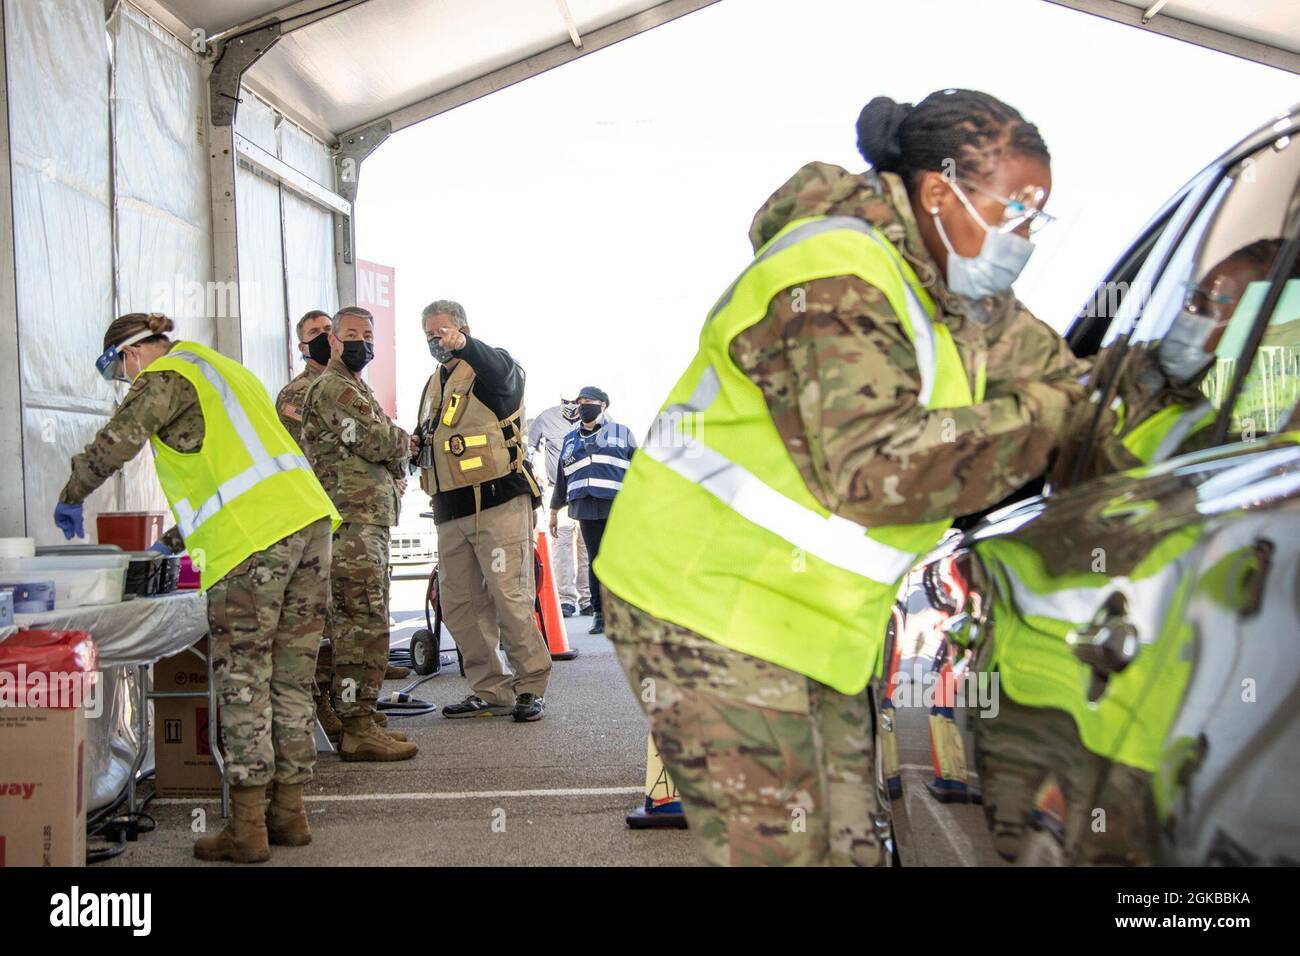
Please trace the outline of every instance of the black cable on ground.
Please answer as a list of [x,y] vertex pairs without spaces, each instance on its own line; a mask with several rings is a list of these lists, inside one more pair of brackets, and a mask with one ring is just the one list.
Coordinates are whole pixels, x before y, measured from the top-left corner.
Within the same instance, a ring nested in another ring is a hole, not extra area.
[[437,705],[425,700],[411,696],[412,691],[438,675],[438,671],[419,678],[401,690],[387,696],[381,696],[377,703],[378,709],[393,717],[415,717],[437,712]]
[[[101,838],[110,841],[110,845],[102,849],[87,848],[87,864],[102,862],[117,857],[125,851],[127,844],[139,836],[157,830],[156,819],[143,811],[156,798],[156,791],[152,791],[140,802],[138,811],[119,814],[119,810],[128,801],[128,788],[124,787],[113,801],[90,816],[87,821],[87,839]],[[155,772],[151,769],[138,779],[136,786],[155,777]]]

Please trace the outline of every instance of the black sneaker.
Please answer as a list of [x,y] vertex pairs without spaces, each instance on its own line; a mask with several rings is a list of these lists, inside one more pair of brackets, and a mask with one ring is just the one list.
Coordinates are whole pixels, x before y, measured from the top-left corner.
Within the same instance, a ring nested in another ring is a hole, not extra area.
[[577,612],[575,605],[566,602],[561,604],[561,609],[563,617],[567,618],[575,616]]
[[447,705],[442,708],[442,716],[453,719],[460,718],[502,716],[512,713],[516,708],[511,705],[497,704],[490,704],[476,695],[471,694],[460,702]]
[[605,632],[603,617],[603,613],[596,613],[594,616],[593,623],[588,632],[590,634],[604,634]]
[[588,616],[593,615],[594,611],[592,605],[588,603],[581,606],[580,613],[584,616]]
[[518,696],[512,712],[513,719],[518,722],[530,722],[542,719],[544,708],[544,698],[530,693],[523,693]]

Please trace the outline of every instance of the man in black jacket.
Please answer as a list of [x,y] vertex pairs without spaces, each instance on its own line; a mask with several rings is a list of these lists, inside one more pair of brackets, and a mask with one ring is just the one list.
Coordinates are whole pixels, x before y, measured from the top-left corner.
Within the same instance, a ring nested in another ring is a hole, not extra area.
[[[461,653],[472,692],[464,701],[443,707],[444,717],[455,718],[511,714],[516,721],[541,720],[552,659],[534,618],[534,511],[541,497],[527,460],[523,420],[524,371],[504,349],[493,348],[472,337],[462,305],[441,299],[423,309],[423,325],[430,351],[440,366],[427,383],[420,407],[421,484],[431,497],[438,538],[440,600],[444,619]],[[497,648],[503,648],[512,670],[507,672]]]

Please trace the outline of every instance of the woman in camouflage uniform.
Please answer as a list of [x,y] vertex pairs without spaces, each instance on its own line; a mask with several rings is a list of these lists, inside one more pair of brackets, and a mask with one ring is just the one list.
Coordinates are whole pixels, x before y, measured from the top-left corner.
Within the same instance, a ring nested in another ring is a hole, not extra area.
[[[1028,240],[1051,186],[1048,152],[1036,128],[1003,102],[972,90],[944,90],[913,106],[878,96],[863,109],[858,126],[860,152],[873,168],[860,175],[822,162],[804,166],[758,211],[749,234],[758,258],[719,300],[701,337],[701,352],[666,404],[662,423],[696,418],[699,441],[646,442],[615,504],[597,568],[605,590],[607,626],[707,860],[719,864],[873,864],[886,862],[874,776],[873,720],[867,681],[877,669],[897,577],[853,571],[868,564],[867,530],[917,532],[987,509],[1044,471],[1068,407],[1082,397],[1082,366],[1054,331],[1031,315],[1009,288],[1032,249]],[[888,553],[905,575],[915,548]],[[941,335],[956,346],[941,355],[937,375],[933,342]],[[933,395],[956,384],[961,400],[936,402]],[[817,545],[857,561],[821,560]]]
[[70,477],[60,495],[54,519],[67,538],[84,536],[82,502],[152,441],[159,476],[178,521],[153,548],[170,554],[187,546],[201,570],[208,603],[213,668],[219,691],[226,774],[232,788],[233,816],[221,834],[199,838],[193,850],[199,859],[257,863],[270,858],[268,842],[299,846],[311,841],[301,796],[314,768],[312,681],[327,603],[332,523],[338,514],[278,418],[264,387],[243,366],[198,343],[169,340],[174,323],[164,315],[133,313],[116,319],[107,330],[99,366],[104,378],[132,382],[120,407],[84,451],[73,458]]

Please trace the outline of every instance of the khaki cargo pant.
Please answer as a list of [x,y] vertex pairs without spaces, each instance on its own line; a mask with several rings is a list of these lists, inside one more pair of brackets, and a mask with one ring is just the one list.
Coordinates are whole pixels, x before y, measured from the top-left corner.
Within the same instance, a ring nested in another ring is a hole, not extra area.
[[584,541],[576,522],[567,519],[562,511],[561,518],[557,525],[557,537],[555,543],[555,570],[560,601],[579,608],[591,604],[591,594],[588,578],[588,557]]
[[[502,504],[437,525],[439,595],[444,620],[463,658],[466,676],[473,692],[489,704],[512,705],[517,694],[528,693],[540,696],[545,692],[552,664],[550,654],[535,620],[534,515],[529,495],[521,495]],[[499,650],[503,649],[511,670],[507,670]]]
[[603,591],[606,629],[633,690],[651,720],[654,740],[683,800],[687,821],[705,861],[714,865],[883,865],[889,861],[873,825],[878,811],[873,755],[872,717],[868,692],[849,697],[795,672],[731,650],[652,616]]
[[333,653],[333,696],[336,710],[341,718],[365,716],[375,711],[389,656],[389,527],[355,522],[343,522],[334,533],[330,586],[331,596],[328,631]]
[[331,545],[329,519],[322,519],[247,558],[207,591],[214,673],[218,690],[227,779],[232,786],[303,783],[311,778],[316,759],[312,683],[327,603]]

